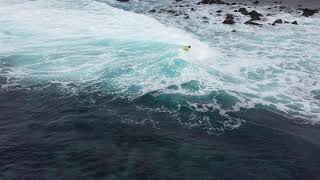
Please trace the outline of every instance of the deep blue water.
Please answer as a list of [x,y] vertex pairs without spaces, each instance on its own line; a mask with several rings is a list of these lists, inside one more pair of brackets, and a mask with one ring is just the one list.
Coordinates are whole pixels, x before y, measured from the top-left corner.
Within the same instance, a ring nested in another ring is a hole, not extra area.
[[209,135],[201,129],[190,129],[181,127],[176,121],[165,112],[152,113],[148,112],[154,121],[158,121],[162,123],[156,127],[151,123],[145,123],[141,125],[129,124],[121,122],[124,117],[137,122],[146,118],[146,111],[137,109],[136,105],[154,106],[156,100],[147,95],[134,103],[124,99],[119,99],[107,94],[98,96],[94,93],[81,93],[75,96],[65,96],[51,87],[40,91],[20,90],[1,91],[0,98],[1,115],[0,130],[0,172],[2,179],[143,179],[316,179],[320,178],[319,133],[319,128],[290,122],[281,116],[259,109],[244,110],[231,116],[244,118],[247,122],[235,130],[228,131],[220,135]]

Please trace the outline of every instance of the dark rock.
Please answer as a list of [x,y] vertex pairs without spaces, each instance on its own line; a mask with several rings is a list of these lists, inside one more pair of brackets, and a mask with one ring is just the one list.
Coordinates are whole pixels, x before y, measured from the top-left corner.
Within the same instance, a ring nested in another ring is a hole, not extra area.
[[278,19],[276,20],[271,24],[274,26],[277,24],[282,24],[283,23],[282,19]]
[[226,18],[234,19],[234,15],[232,14],[226,14]]
[[189,19],[190,17],[188,15],[183,18],[185,19]]
[[160,13],[164,13],[166,10],[165,9],[161,9],[157,12]]
[[215,12],[220,13],[222,12],[222,10],[218,10]]
[[235,23],[233,19],[225,19],[223,22],[223,24],[234,24]]
[[224,3],[227,5],[232,5],[229,3]]
[[285,9],[287,7],[285,6],[280,6],[279,8],[281,9]]
[[202,22],[208,24],[210,22],[206,20]]
[[230,31],[232,32],[236,32],[235,28],[234,30]]
[[176,2],[181,2],[183,0],[176,0]]
[[189,9],[192,11],[195,11],[195,9],[193,8]]
[[148,12],[150,13],[155,13],[156,11],[157,10],[153,9]]
[[284,23],[288,24],[289,22],[288,21],[284,21]]
[[172,14],[176,14],[178,12],[175,10],[167,10],[167,12]]
[[294,21],[290,24],[294,24],[297,25],[298,24],[297,21]]
[[260,16],[261,18],[263,15],[259,13],[254,10],[250,12],[249,11],[249,15],[250,15],[252,20],[261,20]]
[[203,16],[202,19],[209,19],[205,16]]
[[249,20],[247,21],[243,24],[251,25],[262,26],[262,24],[257,23],[252,20]]
[[259,4],[259,1],[254,1],[253,4]]
[[237,11],[240,12],[241,12],[241,14],[248,16],[250,16],[252,20],[261,20],[260,16],[261,17],[264,16],[256,11],[254,11],[248,12],[246,8],[241,8]]
[[203,0],[197,3],[198,4],[210,4],[208,5],[213,4],[227,4],[221,0]]
[[306,17],[308,17],[314,15],[316,13],[318,13],[318,10],[314,10],[306,8],[301,10],[303,11],[303,14],[302,15]]
[[234,18],[232,14],[227,14],[225,20],[224,19],[223,24],[234,24],[235,23]]
[[232,3],[230,4],[232,5],[236,5],[236,3],[234,2]]
[[240,12],[240,13],[245,15],[249,15],[249,12],[245,9],[247,8],[239,8],[238,12]]
[[123,2],[129,2],[129,0],[118,0],[116,1]]
[[217,14],[217,16],[221,16],[221,14]]

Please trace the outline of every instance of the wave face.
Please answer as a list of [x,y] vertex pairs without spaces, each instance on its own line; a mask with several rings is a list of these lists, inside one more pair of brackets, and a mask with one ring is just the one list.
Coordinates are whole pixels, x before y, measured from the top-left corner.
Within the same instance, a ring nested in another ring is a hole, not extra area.
[[[290,117],[306,119],[310,122],[320,121],[320,74],[319,34],[314,27],[320,24],[319,19],[304,19],[300,26],[286,25],[280,28],[268,27],[258,30],[254,27],[235,26],[240,30],[237,34],[230,33],[230,27],[217,24],[203,24],[196,18],[199,14],[192,15],[189,21],[177,18],[169,18],[164,14],[159,14],[154,17],[123,10],[108,5],[109,1],[102,2],[83,0],[74,2],[66,0],[10,1],[2,1],[0,3],[0,55],[1,59],[0,72],[3,90],[15,88],[39,89],[52,85],[58,86],[65,94],[84,92],[102,92],[131,100],[138,104],[146,98],[152,97],[153,101],[159,103],[155,106],[141,105],[141,107],[151,112],[160,111],[167,111],[175,117],[180,124],[189,127],[201,127],[209,133],[215,133],[239,127],[244,120],[233,117],[229,114],[244,108],[263,108],[283,113]],[[187,53],[180,51],[184,42],[192,45],[191,51]],[[143,5],[130,7],[130,3],[125,9],[140,12]],[[189,111],[192,113],[181,115],[181,113]],[[218,115],[211,116],[209,112],[213,112]],[[291,16],[286,13],[281,16]]]

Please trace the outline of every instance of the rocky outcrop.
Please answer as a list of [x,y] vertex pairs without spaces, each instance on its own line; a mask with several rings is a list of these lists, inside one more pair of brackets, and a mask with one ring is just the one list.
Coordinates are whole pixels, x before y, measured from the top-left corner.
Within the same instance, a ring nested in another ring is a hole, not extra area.
[[236,11],[239,12],[244,15],[252,17],[251,18],[251,20],[260,20],[263,15],[254,10],[250,12],[248,12],[246,8],[240,8]]
[[262,24],[257,23],[252,20],[249,20],[247,21],[243,24],[251,25],[262,26]]
[[[239,9],[235,9],[235,7],[231,8],[231,9],[248,17],[248,20],[243,23],[249,25],[262,26],[263,24],[258,21],[266,18],[261,18],[265,15],[263,15],[255,10],[249,11],[250,7],[245,6],[244,8],[243,3],[227,3],[222,0],[199,0],[198,5],[209,5],[216,4],[233,5],[240,4]],[[190,5],[180,2],[186,2],[182,0],[172,0],[179,3],[171,5],[166,9],[151,9],[148,13],[167,13],[173,16],[179,16],[185,19],[190,19],[192,16],[186,11],[185,7],[191,11],[196,11],[197,7],[196,6],[190,7]],[[224,24],[235,24],[235,19],[233,14],[226,14],[225,19],[221,22]],[[298,10],[303,11],[302,15],[308,17],[313,15],[319,12],[319,10],[315,10],[304,8],[306,9],[300,9]],[[277,19],[272,24],[268,24],[274,26],[278,24],[291,24],[298,25],[297,21],[285,21],[281,19]],[[201,16],[196,18],[205,23],[209,23],[209,17],[203,16],[202,18]],[[278,5],[273,7],[277,9],[289,11],[289,7],[283,6]],[[223,12],[222,10],[216,9],[216,17],[217,16],[221,16]],[[271,14],[266,12],[265,16],[269,16],[273,16],[275,13]],[[128,2],[131,0],[116,0],[122,2]],[[260,2],[254,0],[253,4],[257,4]],[[210,16],[215,14],[215,13],[209,11]],[[269,7],[266,9],[270,10],[273,8]],[[184,8],[178,8],[183,6]]]
[[271,24],[274,26],[277,24],[282,24],[283,23],[282,19],[278,19],[276,20]]
[[316,13],[318,13],[318,10],[314,10],[306,8],[301,10],[303,11],[303,14],[302,15],[306,17],[312,16]]
[[208,5],[213,4],[226,4],[224,1],[220,0],[203,0],[197,3],[198,5],[203,4],[210,4]]
[[247,8],[239,8],[238,12],[239,12],[244,15],[249,15],[249,12],[245,9]]
[[249,12],[248,16],[249,14],[251,18],[253,20],[261,20],[260,16],[261,18],[263,15],[254,10],[250,12]]
[[227,14],[225,20],[224,19],[223,24],[234,24],[235,23],[234,18],[235,17],[231,14]]

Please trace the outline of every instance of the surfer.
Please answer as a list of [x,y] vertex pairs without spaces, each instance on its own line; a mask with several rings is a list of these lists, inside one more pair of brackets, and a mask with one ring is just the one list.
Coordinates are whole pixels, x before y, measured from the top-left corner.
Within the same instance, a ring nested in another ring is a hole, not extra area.
[[189,51],[191,48],[191,46],[189,45],[184,45],[182,49],[185,51]]

